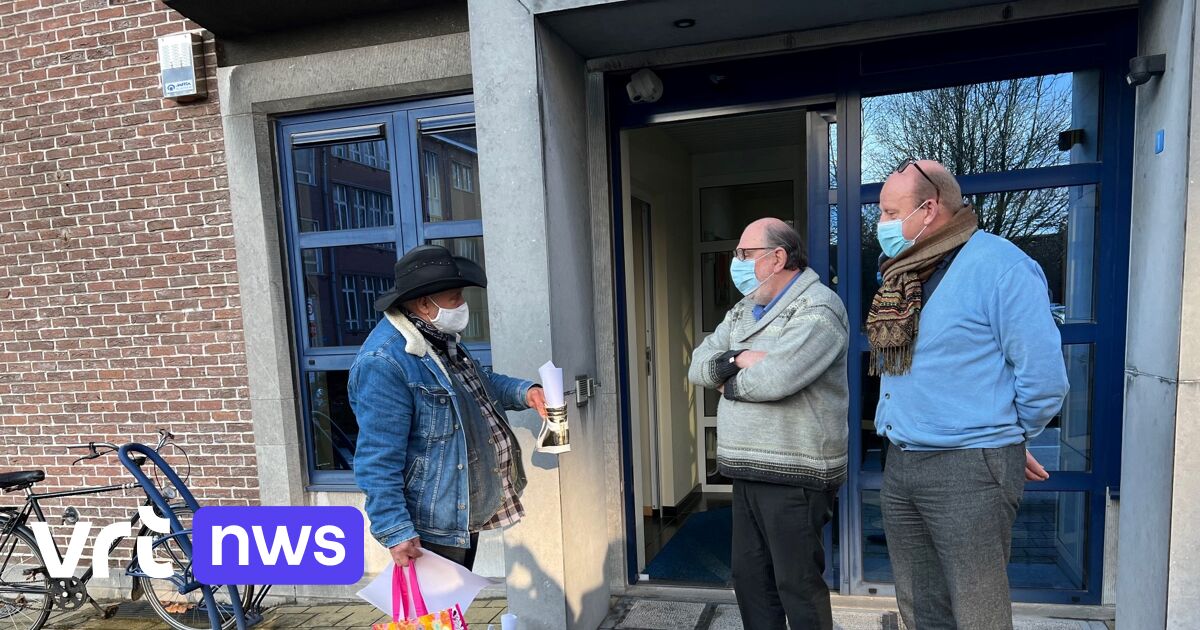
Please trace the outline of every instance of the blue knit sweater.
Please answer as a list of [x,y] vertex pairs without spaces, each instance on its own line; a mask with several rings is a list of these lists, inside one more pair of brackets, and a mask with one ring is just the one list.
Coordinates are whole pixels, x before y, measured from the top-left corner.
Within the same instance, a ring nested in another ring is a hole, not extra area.
[[1040,433],[1060,409],[1069,387],[1061,347],[1061,337],[1051,315],[1046,279],[1039,265],[1009,241],[979,230],[962,249],[921,312],[911,372],[900,376],[883,376],[875,421],[877,432],[903,448],[922,450],[1003,447],[1030,439]]

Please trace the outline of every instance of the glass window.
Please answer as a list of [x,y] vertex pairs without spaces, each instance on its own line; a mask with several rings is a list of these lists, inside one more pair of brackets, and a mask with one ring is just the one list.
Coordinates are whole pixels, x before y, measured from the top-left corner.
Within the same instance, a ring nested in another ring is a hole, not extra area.
[[1078,471],[1085,472],[1091,470],[1093,376],[1095,348],[1093,344],[1064,345],[1063,354],[1070,385],[1070,389],[1061,411],[1051,422],[1043,433],[1031,440],[1028,449],[1048,471]]
[[[298,185],[294,192],[301,232],[312,232],[386,226],[394,225],[391,196],[391,178],[386,168],[373,168],[355,160],[354,156],[363,157],[361,146],[371,146],[377,156],[386,156],[388,146],[382,141],[363,143],[343,143],[301,147],[292,151]],[[366,217],[366,199],[371,195],[377,196],[381,212],[378,221],[369,221]],[[351,152],[347,147],[360,147]],[[350,154],[351,160],[340,157]],[[376,164],[384,164],[383,160],[377,160]]]
[[307,148],[309,149],[298,149],[294,151],[294,160],[295,166],[294,170],[296,183],[310,186],[316,183],[316,173],[314,155],[315,149]]
[[[307,336],[310,347],[348,346],[361,344],[370,330],[364,324],[363,315],[374,308],[373,303],[366,300],[368,278],[374,278],[373,294],[389,291],[394,280],[393,269],[396,258],[394,244],[383,243],[302,250],[302,258],[313,263],[305,265],[304,297],[307,322]],[[381,281],[385,291],[379,291]]]
[[837,272],[838,264],[838,240],[839,236],[838,213],[838,206],[834,204],[829,206],[829,281],[831,286],[836,289],[839,280]]
[[[290,261],[296,261],[290,276],[299,345],[296,358],[305,405],[301,405],[311,481],[316,484],[350,484],[357,425],[345,395],[348,371],[327,371],[329,366],[348,366],[362,343],[383,318],[373,304],[393,287],[395,262],[405,251],[399,244],[423,242],[422,219],[444,221],[480,218],[471,108],[469,101],[446,99],[437,104],[406,103],[386,112],[378,110],[330,112],[319,120],[313,114],[279,120],[279,141],[294,176],[284,179],[292,188],[283,194]],[[485,265],[480,221],[439,225],[436,243]],[[463,337],[486,364],[490,360],[488,299],[483,289],[467,290],[472,320]],[[452,119],[460,126],[421,134],[420,125]],[[395,196],[399,181],[405,190],[421,190],[420,201]],[[414,163],[390,158],[395,151],[418,156]],[[408,128],[413,115],[429,117]]]
[[829,170],[828,177],[828,187],[832,190],[838,189],[837,172],[837,122],[830,122],[828,125]]
[[[469,287],[464,290],[464,296],[469,306],[470,316],[467,329],[461,333],[462,341],[469,343],[488,343],[490,339],[490,323],[488,313],[488,302],[486,290],[478,287]],[[478,264],[486,270],[483,237],[465,237],[463,238],[441,239],[430,240],[429,243],[447,248],[452,254],[470,259]]]
[[874,420],[880,393],[880,377],[868,375],[869,367],[868,354],[864,353],[864,359],[861,363],[860,369],[861,397],[860,417],[856,423],[861,436],[860,444],[861,448],[861,469],[867,471],[882,471],[886,454],[887,441],[877,434]]
[[348,371],[315,371],[306,373],[308,404],[312,420],[313,442],[313,466],[318,470],[352,470],[358,427],[347,393]]
[[705,469],[706,483],[710,485],[726,485],[731,484],[731,480],[720,473],[717,462],[717,429],[714,427],[704,427],[705,445]]
[[1099,154],[1099,133],[1100,73],[1094,71],[1021,78],[865,98],[862,102],[862,183],[883,181],[900,161],[909,157],[938,160],[956,175],[1003,172],[1094,161]]
[[733,284],[729,271],[733,255],[731,251],[720,251],[701,254],[702,306],[702,324],[704,332],[712,332],[724,318],[728,310],[743,297]]
[[480,200],[474,184],[474,175],[478,162],[475,127],[423,131],[420,136],[425,206],[423,219],[428,222],[478,220],[482,218]]
[[469,193],[474,192],[473,177],[473,171],[471,167],[462,163],[457,161],[452,161],[452,167],[453,185],[455,189]]
[[739,240],[742,232],[749,223],[762,218],[775,217],[785,221],[790,225],[794,224],[794,208],[793,185],[791,181],[773,182],[702,188],[700,192],[701,220],[701,240],[705,242],[716,241]]
[[[1088,322],[1094,320],[1096,247],[1099,191],[1096,185],[966,195],[980,215],[980,228],[1008,239],[1039,263],[1047,279],[1053,316],[1060,323]],[[875,236],[880,211],[877,204],[867,204],[862,209],[863,318],[877,288],[881,249]]]
[[[1011,587],[1075,590],[1087,588],[1086,576],[1087,570],[1086,552],[1087,548],[1088,494],[1084,492],[1028,492],[1024,493],[1013,528],[1011,554],[1008,571]],[[889,584],[894,581],[884,530],[879,491],[862,491],[862,558],[864,581]]]

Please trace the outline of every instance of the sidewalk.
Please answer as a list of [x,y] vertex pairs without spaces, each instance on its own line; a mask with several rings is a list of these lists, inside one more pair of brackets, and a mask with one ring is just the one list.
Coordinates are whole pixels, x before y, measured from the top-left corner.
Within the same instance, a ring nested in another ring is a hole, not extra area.
[[[736,605],[693,601],[677,601],[623,597],[614,599],[610,614],[600,626],[601,630],[743,630]],[[285,605],[269,609],[262,624],[254,628],[271,629],[370,630],[373,623],[387,620],[374,607],[367,604],[334,603],[309,606]],[[101,620],[91,607],[54,616],[45,627],[59,630],[155,630],[168,627],[156,618],[144,603],[124,603],[114,619]],[[885,610],[862,610],[834,607],[836,630],[905,630],[896,612]],[[1018,616],[1014,620],[1014,630],[1106,630],[1112,627],[1104,622]],[[499,629],[499,618],[507,609],[506,599],[478,599],[465,614],[473,630],[487,630],[488,624],[494,624]]]
[[[255,629],[279,629],[370,630],[373,623],[386,621],[388,617],[369,604],[334,603],[308,606],[286,605],[269,608],[262,622]],[[114,618],[106,620],[100,619],[98,613],[90,607],[52,616],[45,628],[60,630],[154,630],[168,628],[144,603],[124,602]],[[507,603],[505,599],[478,599],[467,612],[466,617],[473,630],[487,630],[488,624],[494,624],[498,630],[500,625],[499,616],[506,611]]]

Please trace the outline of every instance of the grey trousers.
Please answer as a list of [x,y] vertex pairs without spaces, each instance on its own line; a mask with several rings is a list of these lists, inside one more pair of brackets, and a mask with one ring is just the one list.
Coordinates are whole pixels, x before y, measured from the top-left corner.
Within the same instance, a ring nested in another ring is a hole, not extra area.
[[995,449],[968,449],[944,451],[905,451],[891,444],[885,468],[881,497],[884,527],[894,575],[899,608],[906,627],[922,630],[1001,630],[1013,628],[1009,584],[1006,569],[1010,557],[1012,528],[1024,488],[1025,445],[1021,444]]

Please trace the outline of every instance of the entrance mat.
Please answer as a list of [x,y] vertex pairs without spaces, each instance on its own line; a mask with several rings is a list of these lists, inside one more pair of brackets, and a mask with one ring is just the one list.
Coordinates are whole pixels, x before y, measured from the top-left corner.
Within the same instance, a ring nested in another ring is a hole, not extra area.
[[689,515],[678,531],[646,567],[645,572],[651,580],[716,585],[732,585],[731,558],[732,512],[731,507],[722,507]]
[[624,619],[616,626],[621,630],[694,630],[698,625],[707,605],[703,603],[662,601],[658,600],[638,600],[632,605]]

